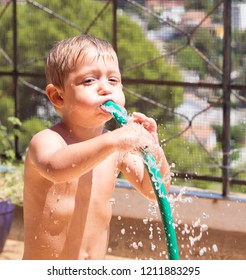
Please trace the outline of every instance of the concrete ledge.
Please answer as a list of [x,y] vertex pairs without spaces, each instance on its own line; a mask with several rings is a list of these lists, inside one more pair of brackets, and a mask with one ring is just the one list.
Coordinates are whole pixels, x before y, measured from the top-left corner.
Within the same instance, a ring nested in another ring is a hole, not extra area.
[[[172,186],[169,196],[173,196],[175,202],[173,206],[173,219],[177,226],[176,230],[179,246],[179,250],[181,259],[246,259],[246,221],[245,217],[246,209],[245,196],[241,195],[237,200],[235,196],[225,199],[219,194],[209,192],[198,189],[188,189],[181,197],[180,192],[184,188]],[[126,182],[120,181],[115,191],[114,195],[113,216],[111,226],[111,230],[110,243],[112,254],[139,259],[167,259],[164,231],[159,212],[159,208],[155,206],[143,197]]]
[[[234,198],[224,199],[218,194],[218,198],[209,192],[196,189],[190,189],[178,199],[181,188],[173,185],[169,196],[173,196],[175,201],[173,209],[173,215],[174,221],[177,225],[176,229],[181,259],[246,259],[246,221],[245,217],[246,209],[245,196],[242,195],[238,200]],[[119,181],[113,196],[113,215],[111,223],[111,230],[108,255],[117,256],[120,258],[143,259],[167,259],[164,231],[160,216],[158,207],[144,198],[126,182]],[[23,209],[17,206],[9,238],[15,240],[23,241]],[[201,238],[192,245],[191,239],[195,239],[201,235],[201,228],[207,228],[202,234]]]
[[[173,216],[174,220],[183,222],[181,223],[190,225],[199,218],[207,224],[209,228],[230,231],[236,231],[246,233],[246,221],[245,217],[246,209],[246,195],[239,194],[237,199],[235,195],[225,199],[218,193],[212,193],[206,190],[191,188],[186,189],[183,195],[179,195],[185,188],[174,186],[172,186],[169,196],[173,196],[175,202],[173,208]],[[120,181],[115,191],[114,196],[115,202],[113,208],[113,215],[139,219],[143,219],[147,217],[152,217],[159,221],[161,221],[158,208],[155,216],[151,215],[150,202],[144,198],[134,189],[128,184],[122,181]]]

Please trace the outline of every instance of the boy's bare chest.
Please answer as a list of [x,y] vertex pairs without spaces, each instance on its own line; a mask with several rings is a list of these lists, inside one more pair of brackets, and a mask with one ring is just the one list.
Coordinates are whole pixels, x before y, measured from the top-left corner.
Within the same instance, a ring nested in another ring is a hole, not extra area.
[[71,180],[67,183],[73,196],[83,200],[87,201],[94,198],[95,196],[107,199],[111,197],[113,190],[114,192],[115,182],[118,175],[117,163],[116,156],[112,155],[85,174]]

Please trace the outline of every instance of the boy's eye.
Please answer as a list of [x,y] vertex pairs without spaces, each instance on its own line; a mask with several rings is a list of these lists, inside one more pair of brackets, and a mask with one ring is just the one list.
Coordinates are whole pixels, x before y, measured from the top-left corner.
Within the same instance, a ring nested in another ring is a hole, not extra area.
[[111,84],[115,85],[120,82],[119,81],[117,78],[110,78],[109,81]]
[[88,78],[84,79],[83,83],[86,84],[90,84],[94,82],[96,80],[93,78]]

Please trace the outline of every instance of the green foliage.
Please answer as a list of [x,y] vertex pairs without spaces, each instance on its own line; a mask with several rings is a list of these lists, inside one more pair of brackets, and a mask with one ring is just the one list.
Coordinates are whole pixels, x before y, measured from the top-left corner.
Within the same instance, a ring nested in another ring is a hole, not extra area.
[[158,19],[154,17],[151,17],[148,22],[148,27],[147,25],[148,30],[154,30],[158,28],[160,24]]
[[6,96],[4,96],[0,94],[0,120],[1,125],[7,126],[9,129],[10,122],[9,124],[8,117],[15,115],[14,114],[14,103],[13,98]]
[[24,165],[23,160],[16,160],[15,156],[14,145],[15,138],[17,135],[20,140],[20,144],[24,152],[33,134],[47,127],[49,123],[39,119],[35,118],[22,122],[17,118],[11,116],[7,118],[7,122],[6,126],[0,123],[0,149],[1,153],[0,162],[0,200],[9,200],[13,203],[17,205],[23,205],[23,176]]
[[23,205],[23,192],[24,182],[23,184],[24,168],[23,163],[19,163],[15,165],[10,164],[2,166],[0,166],[0,201],[3,200],[10,200],[13,204],[21,206]]
[[42,130],[49,127],[51,124],[50,122],[40,119],[36,117],[33,117],[33,118],[23,121],[21,129],[21,134],[19,138],[19,142],[20,148],[21,151],[25,151],[33,135]]
[[17,161],[15,157],[14,146],[14,137],[18,135],[19,137],[20,128],[22,124],[18,118],[12,117],[8,117],[8,125],[9,129],[5,126],[1,124],[0,127],[0,149],[1,153],[0,162],[0,200],[9,200],[13,203],[17,205],[23,205],[23,165],[24,167],[23,161]]
[[205,78],[209,74],[214,76],[213,70],[209,66],[207,62],[196,52],[196,48],[201,55],[210,61],[215,65],[220,68],[222,68],[222,49],[223,51],[222,41],[211,34],[208,30],[202,29],[197,29],[192,35],[191,40],[191,44],[187,45],[187,37],[181,37],[170,42],[168,46],[169,51],[176,49],[180,47],[187,46],[177,54],[177,60],[180,66],[184,69],[192,70],[198,72],[201,78]]
[[8,117],[8,122],[7,126],[0,124],[0,150],[1,154],[7,161],[15,159],[14,145],[15,137],[19,137],[20,135],[20,129],[21,123],[18,118],[12,117]]
[[[215,1],[208,1],[192,0],[184,0],[185,6],[187,10],[191,9],[200,10],[204,11],[204,10],[208,12],[211,11],[211,10],[213,6]],[[215,0],[217,1],[219,0]]]
[[[238,149],[242,148],[245,146],[246,134],[246,124],[244,123],[240,125],[231,126],[230,131],[231,138],[230,139],[231,150],[230,159],[232,161],[238,160],[240,153]],[[215,131],[218,143],[219,142],[221,146],[222,145],[223,135],[223,127],[219,125],[214,125],[213,128]]]
[[[57,14],[67,19],[79,28],[75,28],[28,3],[17,6],[18,16],[18,68],[22,71],[44,73],[45,58],[53,44],[62,39],[80,34],[82,30],[112,42],[112,26],[113,20],[111,3],[99,18],[95,17],[106,2],[86,0],[80,1],[39,0],[38,2],[52,10]],[[180,68],[168,65],[163,57],[151,63],[144,63],[160,56],[160,52],[154,44],[147,39],[142,29],[137,23],[133,22],[124,14],[117,14],[117,48],[120,66],[123,78],[156,80],[165,81],[181,81]],[[19,140],[20,150],[24,152],[33,134],[49,125],[40,119],[36,118],[38,106],[47,107],[47,101],[45,97],[24,86],[19,85],[20,117],[22,124],[19,131],[12,128],[16,127],[7,118],[14,115],[14,107],[12,98],[0,98],[0,113],[2,124],[0,137],[8,134],[9,140],[3,144],[7,137],[1,137],[0,146],[1,151],[13,151],[13,138],[21,132]],[[167,143],[165,149],[169,162],[176,164],[178,170],[183,171],[211,174],[217,174],[219,170],[208,167],[211,160],[201,147],[180,137]],[[124,86],[142,95],[174,109],[183,102],[183,89],[176,87],[145,85],[134,85],[124,84]],[[140,111],[154,117],[160,123],[166,123],[165,128],[161,126],[160,131],[167,139],[179,131],[177,123],[168,124],[174,120],[166,111],[149,104],[127,93],[127,108],[129,112]],[[1,46],[11,58],[13,57],[12,46],[13,39],[11,15],[12,10],[8,9],[1,18],[0,35]],[[206,64],[191,48],[187,48],[177,56],[182,68],[196,70],[200,73],[201,77],[206,74]],[[192,39],[195,46],[205,53],[210,59],[217,50],[216,41],[211,39],[206,33],[195,33]],[[27,81],[44,89],[46,84],[44,77],[30,78]],[[5,71],[12,70],[12,65],[0,55],[0,69]],[[206,4],[196,1],[185,1],[199,9],[204,9]],[[12,88],[12,80],[4,79],[4,88],[0,82],[3,89]],[[142,66],[129,70],[132,65],[142,64]],[[180,45],[185,43],[181,40],[174,42]],[[122,7],[125,7],[125,1],[121,1]],[[89,25],[95,19],[95,24]],[[153,21],[153,25],[158,23]]]
[[[123,77],[134,79],[161,80],[171,80],[180,81],[181,77],[180,72],[178,67],[168,65],[162,57],[154,61],[152,59],[161,56],[154,44],[147,40],[141,28],[136,23],[129,21],[128,17],[122,15],[119,19],[118,25],[125,27],[119,29],[118,34],[119,39],[118,46],[119,61],[122,71]],[[173,88],[166,86],[140,85],[142,84],[128,86],[126,83],[124,85],[133,91],[163,104],[171,104],[172,109],[178,106],[183,102],[183,89],[177,87]],[[138,110],[146,113],[146,102],[127,95],[127,104],[129,111]],[[151,109],[152,105],[148,104],[148,113],[159,120],[164,119],[166,114],[163,110],[158,110],[155,108]],[[142,66],[130,69],[129,67],[140,64]],[[147,61],[151,61],[151,63],[146,63]]]
[[[230,129],[231,131],[231,140],[232,148],[237,148],[244,147],[246,138],[246,124],[244,123],[242,124],[233,126],[232,125]],[[223,138],[222,131],[223,127],[218,125],[214,125],[213,128],[215,130],[217,139],[218,142],[222,142],[222,136]]]
[[207,153],[201,146],[196,143],[188,142],[183,136],[172,139],[172,142],[167,140],[181,132],[176,123],[171,123],[164,126],[159,126],[158,128],[160,140],[162,142],[168,141],[163,147],[169,163],[177,167],[179,172],[195,173],[199,174],[216,175],[220,174],[220,170],[217,168],[215,168],[212,160]]
[[[61,17],[65,18],[78,27],[77,29],[28,3],[17,6],[18,18],[18,54],[19,69],[22,71],[34,71],[40,73],[44,73],[45,58],[53,44],[62,39],[76,35],[84,31],[112,42],[112,25],[113,21],[112,12],[112,5],[109,5],[105,11],[97,18],[92,26],[90,25],[101,10],[104,4],[99,1],[84,0],[80,1],[72,0],[67,3],[63,3],[57,0],[50,1],[46,0],[39,0],[40,4],[47,7]],[[118,14],[117,17],[118,34],[117,32],[118,46],[118,55],[123,77],[165,80],[180,80],[179,68],[168,66],[163,58],[159,59],[152,63],[147,64],[132,71],[124,71],[127,67],[144,62],[160,55],[153,43],[146,39],[144,32],[138,24],[130,20],[129,17],[123,14]],[[33,90],[21,85],[19,90],[20,102],[20,117],[22,120],[30,117],[30,115],[35,115],[39,105],[48,102],[44,97],[37,93],[33,94]],[[1,47],[9,51],[10,57],[12,57],[11,48],[13,40],[10,22],[11,11],[9,9],[1,19],[0,35]],[[171,88],[167,87],[155,87],[155,96],[152,95],[152,87],[143,85],[139,85],[131,88],[139,93],[157,99],[157,101],[165,104],[169,101]],[[183,101],[183,93],[181,89],[172,88],[172,92],[179,97],[172,100],[172,106],[176,107]],[[41,88],[45,88],[45,78],[34,79],[30,77],[29,82],[36,85]],[[138,109],[139,111],[147,106],[140,100],[139,100],[129,105]],[[155,112],[155,117],[163,118],[163,112]]]
[[198,72],[202,77],[205,75],[205,70],[206,65],[205,63],[191,47],[188,47],[184,49],[177,54],[177,58],[180,64],[184,66],[183,67],[189,70],[193,70]]

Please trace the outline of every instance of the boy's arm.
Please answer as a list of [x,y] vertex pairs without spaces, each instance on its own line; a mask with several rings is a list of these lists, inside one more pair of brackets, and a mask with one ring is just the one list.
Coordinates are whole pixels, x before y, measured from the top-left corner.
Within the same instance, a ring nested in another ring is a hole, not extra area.
[[[151,200],[156,200],[155,194],[153,188],[149,175],[145,167],[144,168],[143,157],[139,155],[131,153],[126,154],[122,160],[120,169],[126,179],[142,194],[146,197]],[[158,162],[157,158],[161,158],[161,163],[160,172],[164,181],[165,187],[167,194],[170,188],[170,169],[168,163],[161,147],[157,150],[154,156]]]
[[86,173],[99,163],[105,159],[114,152],[115,148],[114,142],[107,134],[107,133],[83,142],[67,145],[60,135],[53,131],[48,129],[40,132],[33,137],[29,145],[28,152],[28,156],[35,167],[40,174],[47,179],[53,182],[63,182],[68,181],[81,175]]
[[[120,170],[124,175],[127,180],[140,192],[146,197],[151,200],[155,200],[156,199],[152,184],[147,171],[144,166],[143,157],[140,153],[126,153],[121,161]],[[154,147],[152,147],[153,152],[152,153],[156,160],[157,165],[160,166],[160,172],[164,181],[167,194],[170,187],[170,168],[166,158],[163,149],[159,145],[157,132],[157,127],[156,123],[152,118],[148,118],[144,115],[139,113],[133,113],[133,118],[134,122],[142,124],[145,129],[149,132],[149,137],[151,137],[153,141]]]
[[128,151],[132,150],[140,145],[138,136],[132,136],[131,128],[127,126],[122,127],[111,132],[105,133],[89,140],[67,145],[61,136],[55,131],[48,129],[40,132],[33,137],[30,143],[28,151],[28,157],[31,161],[33,165],[42,176],[53,182],[64,182],[80,176],[88,172],[105,159],[116,151],[122,152],[123,151]]

